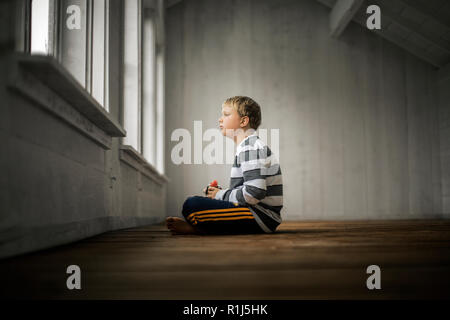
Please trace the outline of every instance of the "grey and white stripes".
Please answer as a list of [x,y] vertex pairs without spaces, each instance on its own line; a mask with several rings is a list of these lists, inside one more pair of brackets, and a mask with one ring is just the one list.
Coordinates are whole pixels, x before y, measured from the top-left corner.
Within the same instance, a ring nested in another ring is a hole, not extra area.
[[255,134],[253,134],[244,139],[237,148],[233,166],[231,170],[230,185],[228,189],[220,190],[214,198],[237,203],[248,206],[260,219],[256,219],[262,228],[268,232],[272,232],[281,221],[281,211],[283,204],[283,190],[281,170],[278,160],[267,145]]

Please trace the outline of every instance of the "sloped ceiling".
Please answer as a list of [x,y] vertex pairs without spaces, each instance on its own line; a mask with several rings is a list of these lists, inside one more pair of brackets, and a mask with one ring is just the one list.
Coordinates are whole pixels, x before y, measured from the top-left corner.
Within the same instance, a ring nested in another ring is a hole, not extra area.
[[[369,1],[364,1],[357,11],[355,12],[352,20],[359,24],[369,32],[375,32],[380,36],[392,42],[418,57],[439,68],[442,68],[449,65],[450,59],[450,1],[446,0],[371,0]],[[381,10],[381,30],[368,30],[366,27],[366,22],[368,15],[366,12],[367,6],[373,4],[378,5]],[[350,0],[316,0],[333,10],[338,1],[352,1]]]

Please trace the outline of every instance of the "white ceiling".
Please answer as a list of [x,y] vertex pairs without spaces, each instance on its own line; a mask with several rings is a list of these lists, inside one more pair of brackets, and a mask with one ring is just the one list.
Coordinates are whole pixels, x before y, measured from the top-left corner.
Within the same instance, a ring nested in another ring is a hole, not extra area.
[[[369,32],[375,32],[380,36],[392,42],[425,61],[439,68],[450,69],[450,0],[363,0],[361,5],[352,17],[352,20],[362,26]],[[366,20],[368,16],[366,12],[367,5],[377,4],[381,10],[381,30],[368,30],[366,27]],[[317,1],[332,9],[338,1],[344,1],[349,2],[362,0],[311,0]],[[166,6],[167,8],[177,4],[183,0],[166,0]]]

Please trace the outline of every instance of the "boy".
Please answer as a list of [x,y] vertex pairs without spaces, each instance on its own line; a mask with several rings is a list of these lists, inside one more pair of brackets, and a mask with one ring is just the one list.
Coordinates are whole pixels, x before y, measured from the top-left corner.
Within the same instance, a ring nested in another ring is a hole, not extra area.
[[222,115],[219,121],[219,126],[223,135],[232,139],[238,146],[231,172],[230,187],[224,190],[209,186],[203,193],[207,192],[207,197],[197,196],[189,197],[184,203],[182,213],[186,220],[175,217],[167,217],[166,223],[169,230],[174,234],[222,234],[273,233],[281,221],[281,210],[283,205],[281,169],[278,162],[267,145],[256,135],[255,131],[261,123],[261,112],[260,107],[251,97],[237,96],[227,99],[222,105]]

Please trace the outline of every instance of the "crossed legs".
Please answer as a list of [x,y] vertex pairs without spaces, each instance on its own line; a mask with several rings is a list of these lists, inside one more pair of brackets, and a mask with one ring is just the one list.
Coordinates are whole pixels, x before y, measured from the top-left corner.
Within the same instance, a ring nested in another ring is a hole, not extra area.
[[245,206],[239,206],[235,203],[198,196],[193,196],[187,198],[183,205],[182,213],[185,218],[171,217],[166,218],[166,224],[168,229],[174,234],[227,234],[264,233],[256,222],[249,208]]

